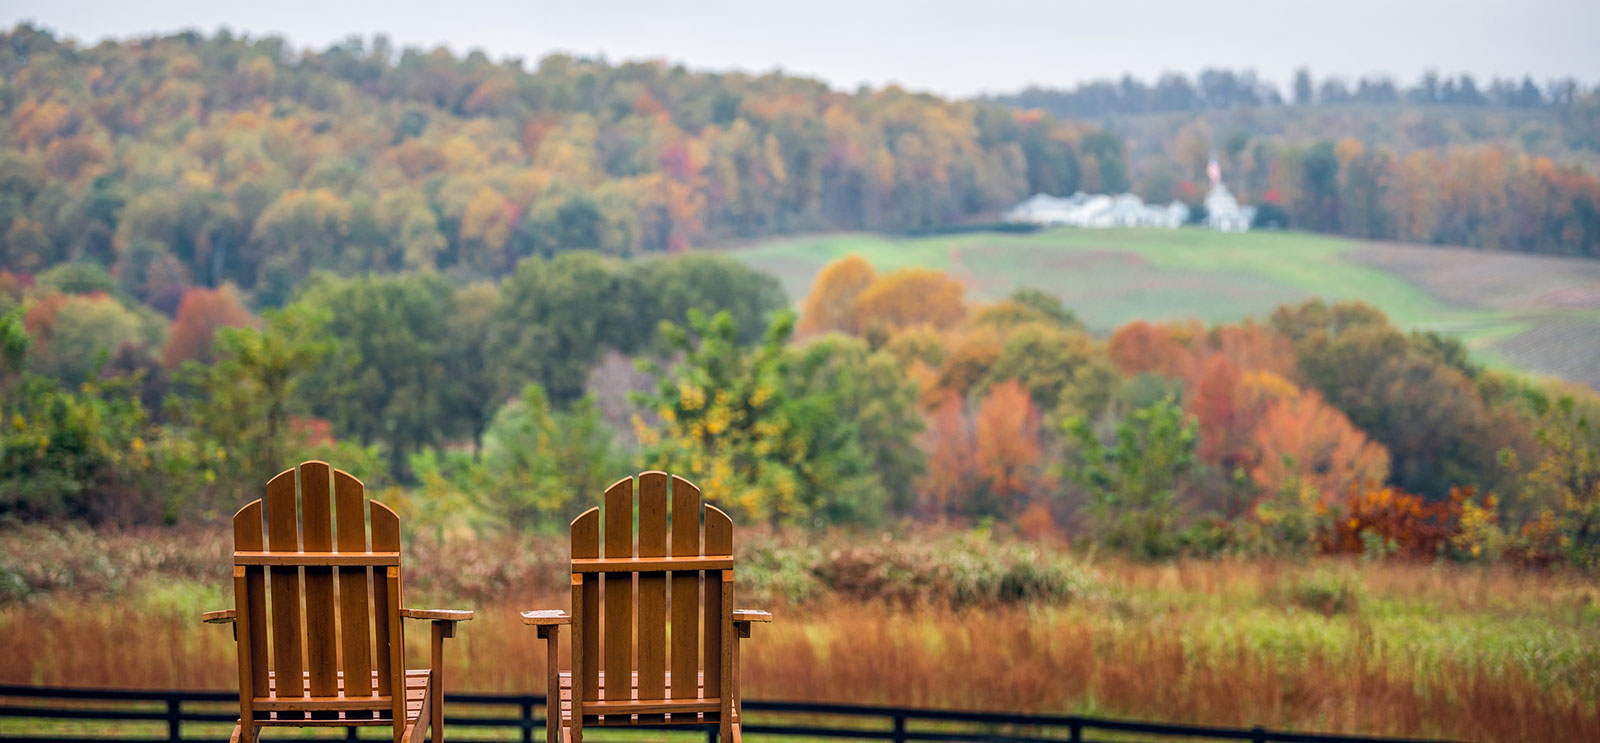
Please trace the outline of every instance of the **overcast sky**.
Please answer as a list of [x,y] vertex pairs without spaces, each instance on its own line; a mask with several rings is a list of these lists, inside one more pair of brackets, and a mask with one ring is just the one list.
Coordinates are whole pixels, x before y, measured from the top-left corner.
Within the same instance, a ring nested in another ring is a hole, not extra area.
[[569,0],[558,2],[471,0],[358,2],[287,0],[238,3],[215,0],[6,0],[4,12],[12,23],[29,19],[85,43],[195,27],[208,33],[222,26],[253,35],[281,34],[297,45],[322,47],[351,35],[385,34],[398,46],[445,44],[460,53],[478,47],[496,58],[518,56],[529,61],[558,50],[612,59],[663,58],[699,69],[765,71],[778,68],[846,88],[891,83],[952,95],[1016,90],[1029,84],[1058,86],[1129,73],[1149,81],[1164,71],[1196,72],[1204,67],[1252,68],[1284,89],[1297,66],[1352,79],[1368,72],[1388,73],[1409,84],[1426,68],[1480,77],[1531,75],[1537,80],[1570,75],[1593,84],[1600,75],[1600,0],[1339,0],[1331,2],[1216,0],[1125,0],[1022,2],[1011,0],[800,0],[796,2],[657,0]]

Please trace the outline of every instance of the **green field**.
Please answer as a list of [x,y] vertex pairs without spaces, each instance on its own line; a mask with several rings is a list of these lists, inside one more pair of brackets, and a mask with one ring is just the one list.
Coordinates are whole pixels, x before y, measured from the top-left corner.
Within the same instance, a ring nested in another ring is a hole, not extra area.
[[1600,387],[1600,261],[1367,242],[1293,232],[1218,233],[1204,230],[1083,230],[1067,228],[1024,234],[977,233],[915,238],[846,234],[771,241],[732,252],[735,257],[779,277],[792,298],[804,297],[817,271],[827,262],[859,252],[881,271],[918,265],[947,271],[967,284],[971,298],[988,302],[1026,285],[1056,294],[1096,332],[1104,333],[1133,319],[1162,320],[1194,318],[1213,323],[1265,317],[1278,305],[1314,297],[1363,300],[1381,308],[1403,328],[1439,330],[1457,335],[1487,364],[1518,366]]

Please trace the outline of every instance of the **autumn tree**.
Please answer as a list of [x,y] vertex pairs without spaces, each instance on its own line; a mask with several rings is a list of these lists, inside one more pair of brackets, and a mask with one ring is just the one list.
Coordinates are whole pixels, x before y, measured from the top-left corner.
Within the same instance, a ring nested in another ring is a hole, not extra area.
[[1044,459],[1039,439],[1040,421],[1030,393],[1019,381],[1011,380],[994,386],[983,399],[974,420],[975,449],[973,467],[981,485],[981,501],[968,507],[975,511],[1015,517],[1036,500],[1046,496],[1052,484],[1043,469]]
[[858,254],[853,253],[825,265],[814,279],[811,290],[803,302],[798,330],[802,334],[839,330],[851,332],[857,328],[857,322],[854,316],[856,298],[877,280],[877,274],[868,261]]
[[939,271],[922,268],[908,268],[882,276],[860,291],[853,302],[850,314],[853,320],[852,333],[866,335],[872,332],[891,332],[918,325],[927,325],[940,329],[951,327],[965,316],[967,311],[963,298],[966,289],[960,282]]
[[[1390,457],[1386,449],[1355,428],[1343,414],[1325,404],[1316,391],[1295,392],[1284,395],[1270,406],[1254,431],[1255,465],[1249,475],[1263,493],[1275,494],[1291,484],[1315,495],[1313,499],[1327,506],[1337,503],[1356,488],[1388,481]],[[1281,382],[1271,385],[1281,389],[1286,386]]]
[[782,525],[870,522],[880,518],[888,499],[863,449],[859,427],[838,415],[838,391],[812,376],[826,370],[825,364],[795,363],[784,348],[793,331],[793,314],[781,313],[760,345],[747,350],[736,342],[735,324],[727,311],[710,318],[693,309],[688,328],[664,325],[665,341],[683,360],[669,369],[651,367],[658,381],[654,393],[638,396],[637,403],[661,420],[659,429],[637,419],[641,465],[681,473],[718,498],[718,505],[747,519]]
[[945,388],[929,412],[927,430],[923,437],[923,446],[928,452],[928,467],[918,486],[922,510],[931,516],[946,517],[960,514],[964,499],[977,486],[976,447],[961,394]]
[[237,292],[232,285],[225,285],[217,289],[191,288],[185,292],[168,332],[167,342],[162,354],[162,363],[169,368],[175,368],[186,361],[193,360],[205,363],[212,359],[212,348],[216,331],[223,327],[243,327],[253,324],[254,318],[239,300]]

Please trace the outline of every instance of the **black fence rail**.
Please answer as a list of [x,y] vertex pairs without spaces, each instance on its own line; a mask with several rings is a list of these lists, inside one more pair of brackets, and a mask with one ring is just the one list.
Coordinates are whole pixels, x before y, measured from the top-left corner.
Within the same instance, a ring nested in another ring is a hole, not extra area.
[[[1161,724],[1078,716],[1029,715],[873,706],[744,700],[744,736],[755,739],[892,741],[896,743],[978,741],[1010,743],[1095,743],[1203,741],[1247,741],[1259,743],[1436,743],[1440,741],[1287,732],[1263,729]],[[237,717],[236,692],[118,690],[0,685],[0,740],[58,743],[172,743],[225,740]],[[508,694],[447,694],[446,726],[450,743],[535,743],[545,740],[543,696]],[[290,735],[298,741],[379,740],[358,736],[354,727],[337,737],[308,738]],[[699,735],[694,727],[675,726],[651,729],[682,734]],[[714,725],[702,729],[708,743],[718,736]],[[368,728],[367,736],[386,735],[387,728]]]

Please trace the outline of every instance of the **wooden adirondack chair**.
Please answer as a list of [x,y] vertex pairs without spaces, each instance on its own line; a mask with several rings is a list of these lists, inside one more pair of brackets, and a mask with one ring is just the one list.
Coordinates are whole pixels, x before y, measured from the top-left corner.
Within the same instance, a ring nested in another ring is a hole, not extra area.
[[[637,501],[633,477],[620,480],[605,491],[603,558],[600,508],[588,509],[571,523],[571,613],[559,610],[523,612],[522,617],[547,643],[547,743],[581,743],[585,725],[624,726],[675,724],[717,725],[723,743],[740,741],[738,638],[749,637],[751,623],[772,621],[765,611],[733,610],[733,532],[730,518],[714,506],[702,504],[700,489],[682,478],[653,471],[639,474]],[[571,672],[558,672],[557,653],[560,626],[571,624]]]
[[[265,498],[242,507],[233,518],[235,545],[233,573],[236,609],[203,614],[205,622],[233,623],[238,656],[240,719],[230,741],[255,743],[262,726],[393,726],[394,741],[422,741],[424,729],[431,725],[433,743],[442,742],[442,640],[455,635],[456,622],[472,619],[472,611],[402,609],[399,519],[393,511],[376,500],[366,500],[361,481],[321,461],[306,461],[297,469],[285,470],[267,484]],[[405,663],[402,618],[432,620],[431,664],[429,669],[408,670]]]

